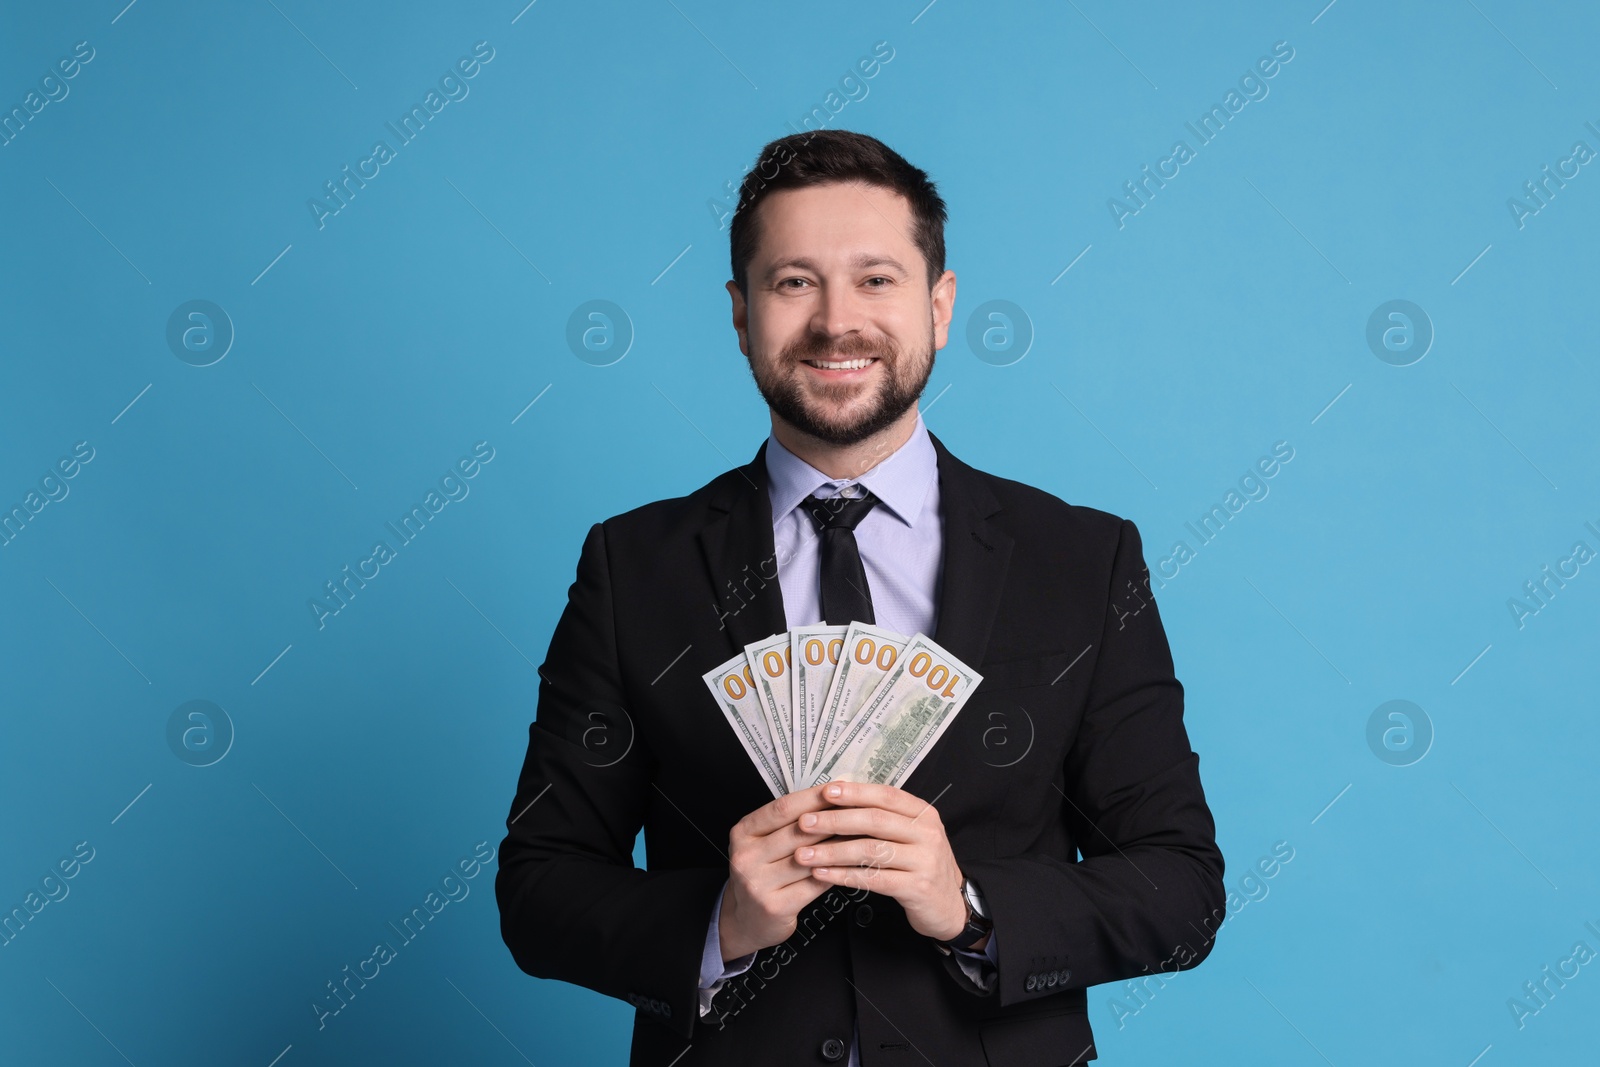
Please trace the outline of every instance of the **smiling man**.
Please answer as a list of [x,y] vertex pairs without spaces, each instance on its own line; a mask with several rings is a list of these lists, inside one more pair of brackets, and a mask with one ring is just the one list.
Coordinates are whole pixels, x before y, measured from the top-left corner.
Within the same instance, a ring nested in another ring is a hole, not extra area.
[[[953,317],[957,277],[944,266],[945,205],[927,175],[872,137],[827,129],[769,143],[744,181],[730,236],[732,322],[773,427],[753,459],[685,497],[655,502],[591,527],[541,674],[536,714],[495,881],[505,943],[524,972],[582,985],[635,1005],[632,1065],[1069,1065],[1095,1058],[1085,988],[1194,966],[1207,955],[1224,911],[1223,862],[1183,721],[1183,701],[1133,522],[964,465],[925,427],[917,406]],[[774,800],[698,677],[758,639],[796,626],[857,620],[930,636],[984,679],[902,788],[848,781],[804,788]],[[642,829],[648,867],[634,867],[631,847]]]

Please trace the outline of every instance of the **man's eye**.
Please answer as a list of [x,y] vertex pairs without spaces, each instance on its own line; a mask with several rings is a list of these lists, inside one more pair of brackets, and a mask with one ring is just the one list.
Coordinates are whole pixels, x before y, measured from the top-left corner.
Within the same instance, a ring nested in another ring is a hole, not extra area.
[[779,283],[779,287],[793,287],[788,284],[790,283],[797,283],[797,285],[802,285],[809,284],[804,278],[785,278]]
[[868,283],[879,282],[884,283],[881,285],[876,285],[871,287],[883,288],[892,283],[892,280],[883,276],[878,276],[868,279]]

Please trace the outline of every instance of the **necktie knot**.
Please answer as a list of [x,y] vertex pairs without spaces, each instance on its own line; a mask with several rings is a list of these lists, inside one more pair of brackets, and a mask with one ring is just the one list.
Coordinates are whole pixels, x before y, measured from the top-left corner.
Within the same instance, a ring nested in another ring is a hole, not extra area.
[[830,529],[854,530],[866,515],[878,502],[878,498],[861,486],[861,495],[855,497],[837,496],[825,498],[812,497],[808,499],[806,511],[819,534]]

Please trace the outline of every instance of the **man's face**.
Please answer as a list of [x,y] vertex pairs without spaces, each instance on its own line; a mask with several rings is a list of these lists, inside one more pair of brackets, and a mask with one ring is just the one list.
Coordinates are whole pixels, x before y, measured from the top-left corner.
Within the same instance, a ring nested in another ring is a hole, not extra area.
[[930,292],[925,261],[911,238],[913,218],[908,200],[889,190],[856,181],[776,191],[758,207],[758,247],[748,269],[748,301],[730,280],[734,323],[759,390],[776,415],[797,429],[831,445],[852,445],[891,425],[915,404],[930,376],[936,350],[946,345],[955,292],[955,274],[947,270]]

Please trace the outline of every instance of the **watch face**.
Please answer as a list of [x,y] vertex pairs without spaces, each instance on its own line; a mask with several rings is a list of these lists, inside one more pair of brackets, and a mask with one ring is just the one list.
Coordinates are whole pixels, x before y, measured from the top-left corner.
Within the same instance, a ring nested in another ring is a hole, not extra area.
[[989,915],[982,894],[974,883],[969,879],[964,881],[962,889],[964,897],[974,914],[983,919],[988,919]]

